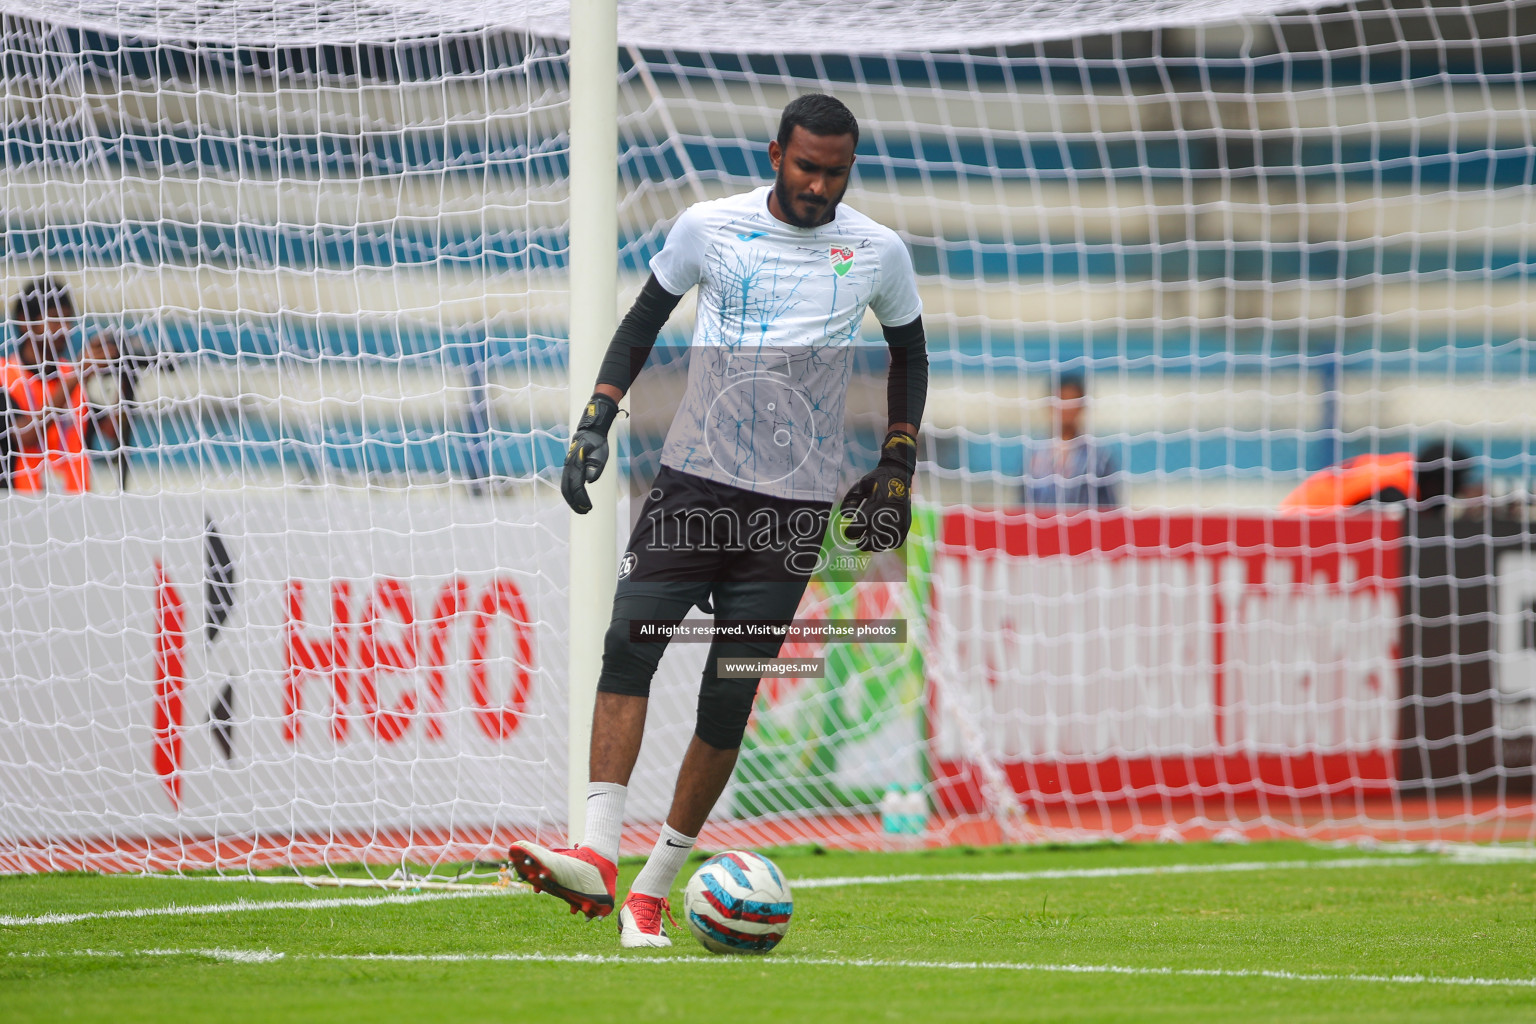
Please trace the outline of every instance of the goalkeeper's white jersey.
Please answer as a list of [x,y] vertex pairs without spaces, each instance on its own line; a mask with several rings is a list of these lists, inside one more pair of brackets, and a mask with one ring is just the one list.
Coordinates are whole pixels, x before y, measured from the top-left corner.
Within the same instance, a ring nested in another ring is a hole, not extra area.
[[800,229],[779,220],[768,211],[769,187],[692,206],[679,219],[649,266],[660,285],[675,295],[699,286],[687,390],[671,424],[661,462],[681,472],[777,497],[833,502],[843,454],[843,420],[853,349],[866,308],[888,327],[909,323],[923,311],[909,253],[895,233],[842,203],[831,224]]

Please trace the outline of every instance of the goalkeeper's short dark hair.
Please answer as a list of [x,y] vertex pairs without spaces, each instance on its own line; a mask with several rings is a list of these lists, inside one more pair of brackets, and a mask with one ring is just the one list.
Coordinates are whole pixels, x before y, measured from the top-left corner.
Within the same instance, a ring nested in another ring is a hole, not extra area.
[[66,283],[56,277],[48,276],[30,281],[14,299],[10,311],[11,328],[19,337],[23,330],[23,325],[38,323],[51,313],[71,319],[77,314],[72,295]]
[[850,135],[856,147],[859,139],[859,129],[857,120],[851,110],[835,97],[826,94],[814,93],[800,96],[790,102],[783,110],[777,134],[777,140],[781,148],[787,147],[795,126],[803,127],[812,134],[820,136]]

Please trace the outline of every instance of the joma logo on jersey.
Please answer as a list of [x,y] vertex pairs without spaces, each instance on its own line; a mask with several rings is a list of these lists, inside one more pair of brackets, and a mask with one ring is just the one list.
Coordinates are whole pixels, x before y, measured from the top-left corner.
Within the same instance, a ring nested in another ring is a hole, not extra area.
[[845,276],[854,263],[854,253],[852,249],[833,245],[829,249],[829,259],[835,272],[839,276]]

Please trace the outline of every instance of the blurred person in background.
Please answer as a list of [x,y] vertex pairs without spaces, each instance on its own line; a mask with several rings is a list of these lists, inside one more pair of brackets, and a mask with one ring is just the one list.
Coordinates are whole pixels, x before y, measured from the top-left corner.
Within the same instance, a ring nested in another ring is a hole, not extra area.
[[29,494],[58,488],[69,494],[89,491],[91,482],[90,450],[97,439],[114,448],[117,443],[117,418],[113,408],[91,403],[85,385],[94,376],[111,372],[119,357],[117,342],[109,332],[92,336],[78,364],[69,362],[69,334],[77,315],[72,295],[63,281],[50,277],[31,281],[14,300],[9,312],[16,345],[0,364],[0,487]]
[[1405,502],[1414,512],[1446,507],[1452,499],[1475,497],[1483,493],[1471,452],[1448,438],[1428,442],[1416,453],[1403,452],[1357,456],[1309,476],[1281,502],[1280,511],[1317,514],[1374,503]]
[[1026,467],[1024,501],[1028,506],[1040,508],[1084,508],[1112,509],[1120,507],[1119,470],[1114,454],[1086,433],[1087,394],[1085,378],[1080,373],[1063,373],[1057,378],[1052,397],[1052,438],[1034,447]]

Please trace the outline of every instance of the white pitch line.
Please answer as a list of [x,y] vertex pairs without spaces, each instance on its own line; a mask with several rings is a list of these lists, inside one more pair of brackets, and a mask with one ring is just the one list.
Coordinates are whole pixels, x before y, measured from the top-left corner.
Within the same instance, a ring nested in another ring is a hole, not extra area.
[[525,882],[511,881],[504,884],[467,882],[429,879],[380,879],[339,877],[323,875],[192,875],[148,872],[126,876],[141,879],[186,882],[216,882],[246,884],[300,885],[311,889],[330,888],[351,888],[444,891],[464,891],[471,888],[529,889]]
[[511,891],[486,887],[485,889],[453,892],[307,900],[267,901],[238,900],[219,904],[174,904],[163,906],[76,913],[54,913],[31,916],[16,916],[0,915],[0,927],[66,924],[92,920],[202,915],[275,910],[313,910],[398,905],[496,895]]
[[1376,857],[1323,860],[1259,861],[1216,864],[1185,864],[1067,869],[1047,869],[1017,872],[879,875],[792,879],[792,890],[950,881],[1002,882],[1220,873],[1239,873],[1273,870],[1288,870],[1423,866],[1437,862],[1423,857]]
[[[998,870],[968,874],[918,875],[854,875],[837,878],[795,878],[793,889],[837,889],[848,886],[887,886],[924,881],[1021,881],[1066,880],[1070,878],[1125,878],[1140,875],[1198,875],[1261,870],[1304,870],[1316,867],[1407,867],[1434,862],[1420,857],[1357,857],[1335,860],[1234,861],[1229,864],[1165,864],[1142,867],[1058,867],[1040,870]],[[243,913],[249,910],[327,910],[339,907],[370,907],[449,900],[522,892],[526,890],[487,886],[450,892],[386,897],[332,898],[328,900],[238,900],[231,903],[189,904],[77,913],[39,913],[33,917],[0,917],[0,926],[20,927],[32,924],[68,924],[117,918],[184,917],[201,913]]]
[[[856,876],[793,880],[792,887],[797,890],[926,882],[1005,882],[1292,870],[1414,866],[1435,863],[1422,857],[1378,857],[1346,859],[1238,862],[1223,864],[1186,864],[1068,869],[1043,869],[1038,871]],[[67,914],[55,913],[32,916],[0,916],[0,926],[55,925],[102,919],[200,915],[252,911],[383,906],[528,892],[524,889],[485,886],[449,892],[356,898],[280,901],[251,901],[243,899],[231,903],[182,905]]]
[[45,951],[21,951],[7,953],[8,957],[18,959],[43,959],[72,957],[125,959],[131,957],[191,957],[241,963],[266,963],[284,959],[288,954],[266,950],[240,950],[216,948],[195,948],[186,950],[168,949],[150,949],[129,951],[88,949],[61,952]]
[[1185,968],[1102,964],[1073,964],[991,961],[931,961],[779,956],[761,957],[633,956],[590,954],[499,953],[403,954],[384,953],[346,954],[283,953],[271,950],[214,949],[152,949],[132,952],[88,949],[72,951],[8,953],[10,958],[125,957],[138,956],[161,957],[185,956],[235,963],[264,964],[290,960],[337,962],[414,963],[531,963],[660,965],[817,966],[848,968],[887,968],[948,971],[999,971],[1096,975],[1220,978],[1326,983],[1536,988],[1536,978],[1494,978],[1467,976],[1337,974],[1268,969]]

